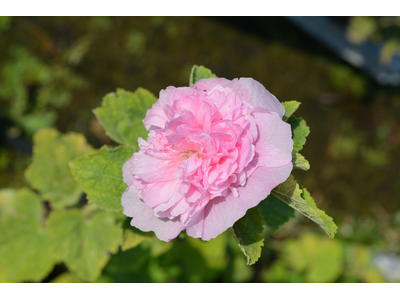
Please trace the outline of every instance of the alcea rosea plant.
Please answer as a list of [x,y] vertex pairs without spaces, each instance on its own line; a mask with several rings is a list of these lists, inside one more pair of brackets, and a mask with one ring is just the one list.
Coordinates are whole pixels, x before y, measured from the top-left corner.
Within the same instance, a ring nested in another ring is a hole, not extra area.
[[[116,141],[128,145],[112,150],[103,147],[98,153],[72,161],[70,165],[74,176],[88,194],[89,200],[106,209],[119,209],[122,202],[124,215],[132,218],[131,225],[143,231],[153,231],[159,239],[168,242],[184,230],[190,236],[208,241],[226,230],[230,231],[251,264],[258,260],[263,242],[262,233],[264,224],[277,228],[294,214],[292,208],[307,216],[323,228],[331,238],[337,229],[331,218],[317,208],[308,191],[296,182],[291,173],[293,168],[308,170],[309,162],[297,152],[302,149],[310,130],[303,119],[292,116],[301,103],[294,101],[280,103],[262,84],[251,78],[229,80],[217,77],[204,67],[193,66],[188,87],[175,88],[171,86],[161,91],[158,100],[142,88],[133,94],[120,90],[105,97],[102,107],[95,110],[96,115],[110,137]],[[93,177],[83,176],[86,170],[91,170],[100,156],[115,167],[115,184],[107,176],[107,170],[97,170]],[[285,211],[277,220],[273,210]],[[124,184],[121,182],[121,166]],[[281,205],[290,207],[282,210]]]
[[282,120],[285,110],[278,100],[258,82],[250,78],[241,78],[230,81],[223,78],[209,78],[200,80],[192,86],[179,88],[171,87],[161,91],[158,101],[149,109],[143,122],[149,133],[146,141],[139,137],[139,151],[123,165],[124,182],[129,186],[122,196],[123,213],[132,218],[132,225],[144,231],[154,231],[159,239],[169,241],[174,238],[183,230],[192,237],[210,240],[225,231],[246,214],[247,210],[256,206],[271,193],[272,189],[287,179],[293,169],[292,158],[293,143],[290,125]]
[[[94,113],[110,138],[121,145],[115,148],[104,146],[98,150],[92,148],[81,134],[71,133],[63,135],[52,129],[39,130],[34,136],[33,160],[25,173],[26,180],[38,193],[27,190],[0,190],[0,281],[12,282],[25,280],[40,281],[51,271],[57,262],[63,262],[73,275],[84,281],[95,281],[110,258],[110,254],[136,247],[141,242],[152,238],[152,234],[141,231],[153,231],[160,240],[169,241],[185,230],[188,235],[208,241],[228,229],[246,257],[248,265],[255,263],[261,255],[264,227],[276,230],[294,215],[294,209],[317,223],[332,238],[338,229],[331,218],[317,208],[309,192],[296,181],[291,173],[294,167],[307,171],[311,165],[299,152],[305,144],[309,129],[304,120],[292,116],[301,103],[294,101],[280,102],[256,80],[249,78],[229,80],[217,77],[204,67],[194,66],[190,74],[189,87],[169,87],[161,91],[158,99],[147,90],[140,88],[133,93],[120,89],[104,97],[101,107],[95,109]],[[90,203],[80,208],[79,202],[83,191]],[[43,200],[49,203],[44,211]]]

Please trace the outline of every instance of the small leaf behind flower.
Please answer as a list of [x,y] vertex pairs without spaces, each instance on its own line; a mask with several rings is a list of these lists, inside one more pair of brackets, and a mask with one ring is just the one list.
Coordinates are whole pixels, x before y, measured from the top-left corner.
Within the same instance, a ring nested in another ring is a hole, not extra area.
[[293,100],[294,101],[288,101],[280,103],[284,106],[285,110],[285,113],[282,119],[284,120],[282,121],[287,121],[287,120],[299,107],[301,103]]
[[272,229],[274,231],[287,222],[289,219],[294,217],[294,211],[291,207],[284,203],[273,195],[271,193],[265,200],[261,201],[259,205],[257,206],[260,212],[264,219],[265,225]]
[[305,120],[302,118],[296,118],[295,116],[291,116],[287,121],[291,126],[293,137],[294,144],[293,145],[293,151],[298,152],[303,149],[302,148],[306,141],[306,137],[309,135],[310,131],[309,127],[306,124]]
[[189,80],[189,85],[190,87],[194,85],[198,80],[206,78],[217,77],[215,74],[213,74],[211,70],[202,66],[194,65],[191,70]]
[[293,168],[301,169],[305,171],[309,170],[310,169],[310,165],[308,161],[306,160],[304,156],[296,152],[293,152],[292,154],[292,158]]
[[229,230],[232,235],[236,241],[239,247],[247,258],[247,264],[250,265],[254,264],[260,257],[264,239],[262,238],[263,226],[264,221],[260,212],[257,207],[255,207],[248,210],[245,216],[238,220]]
[[126,91],[118,88],[116,93],[110,93],[103,97],[103,101],[101,106],[93,110],[95,115],[106,131],[106,133],[110,138],[119,143],[138,147],[137,142],[138,138],[141,137],[146,140],[148,133],[142,122],[146,115],[147,110],[150,109],[157,99],[152,93],[147,90],[139,87],[134,93]]
[[323,229],[327,233],[330,238],[334,237],[337,231],[337,227],[332,218],[326,215],[324,211],[318,209],[313,199],[310,194],[305,188],[298,184],[291,174],[290,177],[283,183],[279,185],[274,189],[272,190],[272,194],[276,197],[284,202],[313,221]]
[[89,201],[94,203],[103,209],[114,211],[118,211],[122,210],[121,201],[121,195],[126,189],[126,185],[123,181],[122,172],[122,166],[132,155],[134,151],[134,147],[126,145],[111,149],[104,146],[97,153],[80,157],[70,162],[71,171],[74,177],[79,183],[87,195]]

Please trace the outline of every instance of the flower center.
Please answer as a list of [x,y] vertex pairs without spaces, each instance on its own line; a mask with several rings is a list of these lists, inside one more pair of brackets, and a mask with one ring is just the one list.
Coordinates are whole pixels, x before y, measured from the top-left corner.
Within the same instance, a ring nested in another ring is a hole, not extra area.
[[191,157],[192,155],[197,154],[197,158],[201,159],[202,158],[199,153],[195,150],[190,150],[186,151],[182,153],[181,152],[181,157],[185,160]]

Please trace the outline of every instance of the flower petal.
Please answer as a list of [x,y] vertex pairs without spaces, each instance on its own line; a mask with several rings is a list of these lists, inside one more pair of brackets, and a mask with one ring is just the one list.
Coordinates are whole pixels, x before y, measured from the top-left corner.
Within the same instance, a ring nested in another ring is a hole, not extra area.
[[147,111],[145,119],[143,121],[144,126],[148,130],[153,130],[159,128],[163,128],[165,124],[169,119],[168,114],[164,108],[168,105],[172,105],[172,95],[177,88],[170,86],[165,89],[166,90],[161,90],[157,102],[152,105],[152,108]]
[[133,179],[133,175],[130,169],[131,169],[132,165],[133,157],[130,158],[130,159],[125,162],[122,168],[123,174],[123,182],[129,186],[132,183]]
[[286,111],[283,106],[276,97],[272,94],[259,82],[251,78],[241,78],[237,81],[233,80],[234,84],[232,88],[235,92],[242,96],[243,100],[244,100],[250,103],[255,107],[263,108],[271,112],[277,112],[281,119]]
[[248,102],[255,107],[260,107],[266,109],[271,112],[276,112],[282,118],[285,112],[285,110],[283,106],[276,97],[272,94],[259,82],[251,78],[245,78],[243,77],[239,79],[235,79],[231,81],[224,78],[212,78],[202,79],[195,83],[194,87],[200,89],[209,91],[218,85],[220,85],[225,88],[229,88],[233,90],[236,94],[240,95],[243,100]]
[[258,108],[253,114],[255,118],[257,126],[259,132],[258,139],[255,144],[256,146],[256,151],[259,155],[259,160],[258,165],[265,167],[280,167],[288,164],[292,159],[293,142],[292,137],[291,126],[287,123],[281,120],[281,118],[275,113],[269,113]]
[[208,91],[208,92],[218,85],[220,85],[225,88],[226,87],[231,87],[232,85],[232,81],[229,80],[224,78],[209,78],[205,79],[201,79],[195,83],[193,87],[197,89]]
[[235,197],[232,192],[225,198],[216,198],[210,201],[203,211],[198,214],[187,226],[186,230],[187,234],[195,238],[201,238],[206,241],[214,238],[231,227],[239,219],[244,216],[247,210],[257,205],[270,194],[271,190],[288,178],[292,170],[292,164],[291,162],[285,166],[278,168],[269,168],[261,167],[257,168],[248,180],[244,187],[238,187],[239,197]]
[[124,208],[123,213],[125,215],[132,218],[131,225],[141,230],[146,232],[153,231],[159,239],[168,242],[176,237],[185,227],[179,222],[179,217],[172,220],[166,218],[162,219],[155,216],[153,210],[144,203],[141,199],[137,197],[135,192],[132,187],[128,187],[128,189],[123,193],[121,203]]
[[183,162],[172,160],[164,160],[155,158],[148,155],[147,154],[137,153],[134,162],[132,170],[133,174],[137,175],[143,180],[147,182],[168,181],[173,179],[176,172],[178,168]]

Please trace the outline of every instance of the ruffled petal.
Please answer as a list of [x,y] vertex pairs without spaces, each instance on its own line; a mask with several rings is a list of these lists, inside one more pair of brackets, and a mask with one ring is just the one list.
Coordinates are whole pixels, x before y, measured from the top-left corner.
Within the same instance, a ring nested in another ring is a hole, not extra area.
[[195,83],[194,87],[200,89],[209,91],[218,85],[222,86],[224,88],[229,88],[231,89],[243,99],[241,100],[247,101],[255,107],[260,107],[266,109],[271,112],[276,112],[282,118],[285,112],[285,110],[283,106],[276,97],[272,94],[259,82],[251,78],[245,78],[243,77],[239,79],[235,79],[231,81],[224,78],[212,78],[202,79]]
[[278,168],[268,168],[260,167],[256,169],[247,181],[245,186],[237,188],[240,197],[235,197],[232,192],[225,198],[216,198],[209,202],[205,209],[189,222],[186,229],[187,234],[195,238],[201,238],[206,241],[214,238],[231,227],[238,220],[243,217],[248,209],[258,205],[264,199],[270,194],[271,190],[288,178],[292,170],[292,164],[291,162],[285,166]]
[[235,82],[235,80],[231,81],[235,84],[231,88],[237,93],[246,101],[250,103],[255,107],[263,108],[271,112],[277,112],[281,119],[286,111],[283,106],[276,97],[272,94],[259,82],[251,78],[241,78]]
[[132,172],[143,180],[147,182],[169,181],[173,179],[178,167],[183,163],[179,161],[158,159],[142,153],[138,153],[133,165]]
[[132,216],[131,225],[145,232],[152,231],[156,234],[157,238],[166,242],[168,242],[178,236],[178,234],[185,228],[179,221],[179,217],[171,220],[167,218],[162,219],[155,216],[153,211],[150,207],[146,206],[144,202],[139,198],[136,195],[133,188],[129,187],[124,193],[123,192],[121,203],[123,207],[123,214],[131,218]]
[[124,163],[124,164],[122,168],[123,174],[123,182],[129,186],[132,183],[133,179],[133,175],[131,171],[132,164],[133,158],[133,157]]
[[256,151],[259,155],[258,162],[258,166],[269,167],[278,167],[286,165],[292,160],[293,141],[291,137],[292,136],[291,127],[288,123],[284,122],[277,114],[273,113],[263,112],[259,109],[253,113],[256,121],[259,134],[258,139],[255,144],[256,146]]
[[144,126],[148,130],[153,130],[159,128],[163,128],[166,122],[170,119],[168,113],[165,109],[166,106],[172,104],[172,95],[177,88],[170,86],[165,89],[160,91],[160,92],[158,101],[152,105],[152,108],[147,111],[145,119],[143,121]]
[[209,92],[215,87],[218,85],[222,86],[224,88],[233,86],[232,85],[232,81],[229,80],[224,78],[209,78],[205,79],[201,79],[195,83],[193,87],[197,89],[202,90]]

